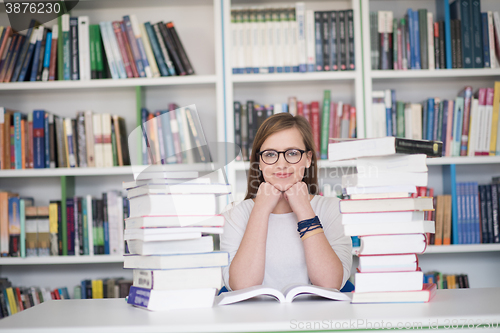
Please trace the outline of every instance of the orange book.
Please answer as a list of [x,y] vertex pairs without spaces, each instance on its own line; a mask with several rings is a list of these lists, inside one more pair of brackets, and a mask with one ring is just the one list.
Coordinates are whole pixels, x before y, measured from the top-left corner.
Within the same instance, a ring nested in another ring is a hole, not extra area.
[[443,229],[442,240],[442,244],[445,245],[450,245],[451,243],[451,231],[452,209],[452,199],[451,195],[444,195],[443,204],[443,224],[442,231]]
[[435,232],[434,245],[443,245],[443,235],[444,213],[444,196],[440,195],[438,196],[437,197],[437,203],[435,208],[436,210],[435,228]]
[[350,119],[349,134],[349,138],[355,138],[356,136],[356,108],[353,106],[351,106],[350,111]]

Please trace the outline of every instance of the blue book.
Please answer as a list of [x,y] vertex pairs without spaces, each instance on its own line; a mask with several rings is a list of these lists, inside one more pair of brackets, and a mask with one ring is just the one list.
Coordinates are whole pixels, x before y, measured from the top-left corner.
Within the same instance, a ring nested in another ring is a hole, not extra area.
[[458,219],[457,195],[456,172],[456,167],[453,163],[449,165],[445,165],[442,167],[443,173],[443,193],[451,194],[452,198],[452,231],[451,244],[459,244]]
[[43,64],[42,81],[47,81],[48,79],[48,73],[50,65],[51,46],[52,44],[52,32],[47,32],[46,41],[45,51]]
[[[17,79],[18,82],[23,82],[25,79],[29,68],[32,62],[34,50],[35,50],[37,41],[38,29],[35,29],[30,36],[30,41],[26,40],[25,43],[29,43],[29,44],[26,55],[25,54],[24,62],[22,66],[18,76]],[[19,62],[19,58],[16,64],[16,69]],[[14,82],[14,77],[13,75],[12,82]]]
[[[14,82],[19,81],[18,79],[27,57],[29,53],[29,48],[34,49],[34,45],[35,44],[31,45],[31,36],[35,27],[40,24],[33,18],[30,22],[23,45],[19,53],[18,59],[17,59],[12,77],[10,82]],[[28,62],[27,67],[29,64],[29,60]],[[31,53],[32,55],[32,50]]]
[[45,111],[41,110],[33,110],[33,149],[34,163],[33,168],[45,168],[45,122]]
[[415,65],[414,48],[415,43],[414,39],[415,37],[414,33],[413,16],[413,10],[410,8],[408,8],[407,13],[407,24],[408,32],[410,47],[410,53],[408,57],[410,61],[409,60],[410,67],[411,69],[415,69]]
[[447,100],[445,100],[441,103],[443,103],[443,115],[442,130],[441,134],[442,134],[441,138],[438,138],[439,140],[443,142],[443,157],[445,154],[445,149],[447,142],[447,135],[446,135],[448,123],[448,115],[449,101]]
[[464,183],[464,188],[466,199],[465,209],[466,213],[466,222],[467,244],[474,244],[475,242],[474,228],[473,213],[472,203],[473,203],[472,197],[473,193],[472,192],[471,184],[471,182]]
[[81,299],[86,299],[86,280],[82,280],[81,283]]
[[471,182],[472,191],[473,195],[473,202],[472,202],[474,221],[474,236],[475,234],[474,242],[475,244],[479,244],[481,243],[480,238],[481,240],[481,225],[479,207],[479,198],[478,187],[479,187],[477,182]]
[[433,132],[434,120],[434,115],[435,111],[434,104],[434,98],[429,98],[427,102],[427,127],[426,140],[433,140],[433,136],[434,130]]
[[44,27],[40,27],[36,32],[37,37],[36,38],[35,49],[33,57],[32,65],[31,70],[30,81],[36,81],[37,73],[39,65],[41,49],[42,47],[42,41],[44,33]]
[[15,165],[15,169],[21,169],[23,168],[22,161],[22,134],[21,125],[22,115],[20,112],[16,112],[15,114],[14,112],[14,147]]
[[169,76],[169,73],[166,64],[165,60],[162,53],[155,33],[150,23],[151,22],[146,22],[145,24],[144,22],[145,29],[148,35],[153,52],[156,59],[161,76]]
[[288,104],[287,103],[283,103],[282,106],[282,112],[288,113],[289,112],[288,108]]
[[352,246],[355,247],[359,247],[360,245],[360,240],[358,236],[354,236],[350,237],[352,238]]
[[461,37],[463,64],[463,68],[473,68],[473,59],[472,36],[472,15],[471,0],[456,0],[450,4],[450,19],[457,19],[461,21]]
[[471,43],[473,58],[473,68],[482,68],[486,67],[483,62],[484,58],[483,51],[483,20],[481,12],[480,4],[480,0],[469,0],[471,8]]
[[50,168],[50,145],[49,124],[49,115],[46,111],[44,117],[44,150],[45,168]]
[[461,183],[457,183],[457,204],[458,208],[457,212],[458,214],[457,218],[458,230],[458,244],[465,244],[464,223],[464,207],[465,205],[463,191],[463,184]]
[[463,118],[464,98],[462,97],[457,97],[455,101],[454,117],[453,132],[452,139],[453,137],[453,143],[452,156],[460,156],[461,142],[463,122]]
[[109,235],[109,229],[108,210],[107,193],[103,193],[102,195],[103,205],[103,212],[104,210],[103,219],[103,223],[104,243],[104,254],[110,254]]
[[432,140],[436,141],[437,140],[439,123],[439,116],[440,112],[442,112],[440,100],[437,98],[438,99],[434,99],[434,110],[433,129],[433,133]]
[[483,63],[485,68],[489,68],[491,67],[490,56],[489,35],[488,18],[488,14],[486,13],[481,13],[482,23],[482,34],[483,56]]
[[[316,71],[323,71],[324,69],[323,49],[322,46],[323,40],[322,17],[321,12],[316,12],[314,13],[315,17],[315,44],[316,66]],[[280,72],[279,68],[278,67],[278,72]]]
[[436,16],[435,21],[444,21],[444,31],[445,53],[445,63],[447,69],[452,69],[452,54],[451,35],[450,12],[450,7],[449,0],[436,0]]
[[390,104],[388,104],[387,96],[385,96],[385,100],[386,118],[386,134],[387,136],[391,136],[393,135],[392,130],[392,108]]
[[421,64],[420,43],[420,32],[419,19],[419,15],[418,11],[414,11],[412,12],[413,20],[412,19],[413,27],[413,31],[414,35],[413,40],[414,42],[413,53],[412,53],[415,58],[415,68],[413,69],[421,69]]
[[146,77],[145,71],[140,52],[138,48],[137,41],[134,34],[131,23],[130,18],[127,14],[123,18],[124,26],[125,26],[128,39],[131,49],[136,65],[136,67],[140,77]]
[[427,140],[427,125],[428,119],[427,121],[428,115],[428,103],[424,102],[423,104],[422,102],[422,138],[423,140]]
[[500,188],[499,184],[492,184],[490,185],[491,189],[491,203],[492,219],[491,217],[492,225],[492,229],[491,227],[492,233],[492,237],[491,242],[494,243],[500,243],[500,239],[499,224],[500,222],[498,217],[499,205],[499,192]]

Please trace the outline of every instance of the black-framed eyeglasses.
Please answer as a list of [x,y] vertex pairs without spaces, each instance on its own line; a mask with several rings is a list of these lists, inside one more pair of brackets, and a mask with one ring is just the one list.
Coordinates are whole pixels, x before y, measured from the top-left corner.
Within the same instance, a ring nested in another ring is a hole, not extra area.
[[299,149],[289,149],[285,151],[265,150],[258,153],[260,157],[265,164],[271,165],[276,163],[279,159],[279,155],[282,154],[287,162],[291,164],[295,164],[301,161],[303,154],[307,151]]

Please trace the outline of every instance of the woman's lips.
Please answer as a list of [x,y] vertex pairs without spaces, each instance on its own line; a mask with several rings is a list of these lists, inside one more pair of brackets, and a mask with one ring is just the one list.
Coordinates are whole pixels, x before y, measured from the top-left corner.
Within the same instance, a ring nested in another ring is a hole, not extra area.
[[291,176],[293,174],[291,173],[275,173],[275,176],[278,178],[287,178]]

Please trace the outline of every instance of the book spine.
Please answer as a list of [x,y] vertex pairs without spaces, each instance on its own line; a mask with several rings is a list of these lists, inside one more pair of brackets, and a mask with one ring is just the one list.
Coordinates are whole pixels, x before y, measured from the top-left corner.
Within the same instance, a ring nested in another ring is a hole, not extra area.
[[321,123],[321,132],[320,155],[320,159],[328,159],[329,130],[329,126],[330,122],[329,118],[330,114],[330,93],[329,89],[324,91],[323,107]]
[[[338,39],[337,50],[338,54],[338,58],[337,62],[340,70],[347,70],[347,61],[348,53],[347,48],[348,44],[347,33],[347,18],[346,11],[338,11],[338,26],[339,30],[337,35]],[[325,61],[325,59],[322,60]]]
[[322,41],[323,63],[323,71],[331,71],[330,62],[330,33],[329,24],[331,27],[331,17],[329,11],[325,11],[321,13],[321,27],[322,31],[321,35]]
[[435,68],[435,60],[434,53],[435,55],[434,36],[434,26],[433,13],[428,11],[427,16],[427,37],[428,59],[428,69],[430,70],[434,70]]
[[89,16],[80,16],[77,18],[78,28],[78,54],[79,76],[80,80],[91,80],[90,50],[89,25]]
[[[447,65],[447,61],[448,57],[452,60],[452,55],[445,52],[448,52],[446,41],[445,34],[445,23],[441,21],[440,23],[439,21],[439,40],[440,56],[439,60],[440,64],[440,69],[448,69]],[[449,52],[451,52],[451,44],[450,46],[450,50]],[[450,67],[451,69],[451,65],[450,63]]]
[[329,34],[330,38],[329,39],[330,57],[329,62],[330,70],[335,71],[339,70],[339,65],[337,61],[338,60],[337,39],[337,28],[338,24],[337,20],[338,12],[336,11],[330,11],[329,20]]
[[488,229],[490,243],[495,243],[495,234],[494,229],[493,212],[492,191],[492,185],[490,184],[485,186],[486,188],[486,213],[488,226],[487,231]]
[[180,39],[173,23],[174,22],[168,22],[166,25],[168,30],[171,35],[174,42],[176,46],[176,50],[178,51],[180,58],[182,62],[187,75],[191,75],[195,73],[193,68],[190,62],[184,47]]
[[144,48],[149,65],[152,73],[152,77],[160,77],[160,74],[156,59],[153,53],[153,52],[148,34],[145,28],[144,24],[139,24],[139,28],[141,32],[141,35],[144,46]]
[[104,246],[104,254],[110,254],[109,232],[109,223],[108,198],[107,193],[103,193],[102,195],[103,207],[103,220]]
[[169,74],[167,66],[161,50],[159,45],[158,40],[152,26],[151,26],[150,22],[146,22],[144,25],[148,36],[149,38],[152,49],[157,62],[158,68],[160,72],[161,76],[168,76]]
[[51,32],[47,32],[45,44],[44,56],[43,61],[43,67],[42,72],[41,81],[48,81],[49,79],[49,73],[51,60],[51,56],[53,33]]
[[[491,68],[497,68],[499,64],[498,63],[498,58],[500,53],[498,51],[495,46],[497,45],[495,42],[495,35],[496,37],[495,31],[499,31],[495,29],[495,25],[492,11],[488,11],[487,13],[488,21],[488,28],[489,48],[490,60]],[[500,44],[498,47],[500,48]]]
[[87,151],[86,142],[87,144],[85,129],[85,116],[83,112],[78,112],[76,120],[76,125],[77,131],[76,135],[78,151],[78,163],[79,167],[88,167],[87,160]]
[[73,139],[73,127],[70,118],[65,118],[64,121],[65,130],[67,143],[67,154],[69,167],[73,168],[76,167],[76,157],[75,152],[76,148],[73,144],[74,140]]
[[134,77],[128,56],[123,38],[120,22],[116,21],[115,21],[113,22],[112,23],[113,31],[115,35],[119,49],[124,64],[125,72],[126,70],[126,75],[129,79]]
[[413,40],[415,43],[415,45],[411,47],[413,47],[413,55],[415,59],[415,68],[413,69],[421,69],[421,63],[420,42],[420,30],[419,13],[418,11],[414,11],[412,12],[413,18],[413,31],[414,37],[413,35]]
[[114,32],[112,22],[106,20],[105,25],[106,31],[110,44],[112,55],[113,56],[118,73],[120,79],[124,79],[128,77],[125,69],[124,61],[120,52],[120,47],[119,49],[117,38]]
[[129,62],[133,75],[133,77],[139,77],[139,73],[138,73],[134,59],[132,52],[131,46],[128,40],[126,27],[123,21],[121,21],[120,24],[121,31],[121,35],[123,40]]
[[75,255],[75,231],[74,208],[75,210],[74,198],[67,198],[66,201],[66,218],[67,224],[66,222],[67,240],[67,255]]
[[240,152],[241,142],[242,142],[241,137],[241,103],[237,101],[234,101],[234,117],[235,143],[235,152],[236,160],[241,160]]
[[[42,52],[42,43],[44,40],[44,34],[46,34],[46,29],[43,27],[39,27],[34,34],[34,35],[36,39],[34,52],[33,56],[33,60],[31,64],[31,74],[29,80],[32,81],[37,81],[37,76],[40,60],[40,55]],[[27,72],[27,68],[26,69],[23,76],[22,80],[23,82],[26,77]],[[27,67],[29,66],[29,64],[28,63]],[[20,73],[23,74],[23,71]],[[20,77],[21,79],[21,74]]]
[[45,163],[44,166],[46,168],[50,168],[51,157],[50,147],[51,149],[50,142],[50,136],[49,119],[50,115],[46,112],[45,111],[44,118],[44,152],[43,150]]
[[45,111],[41,110],[34,110],[33,113],[33,145],[34,159],[34,163],[33,168],[45,168],[45,142],[44,135],[45,137],[44,129]]
[[52,38],[50,54],[50,61],[48,79],[50,81],[54,81],[56,78],[56,67],[58,64],[57,57],[58,53],[59,35],[59,29],[58,25],[54,25],[52,29]]
[[123,17],[123,21],[126,28],[128,39],[129,44],[130,44],[133,56],[139,76],[142,77],[146,77],[144,65],[139,49],[137,40],[134,33],[131,18],[127,15]]
[[427,9],[418,9],[419,31],[420,51],[421,65],[421,69],[429,69],[428,62],[428,44],[427,37],[428,39],[427,26]]
[[306,25],[306,39],[307,61],[307,72],[311,72],[315,71],[316,58],[315,47],[315,18],[314,11],[310,10],[306,10],[306,15],[305,19]]
[[71,80],[72,74],[71,70],[72,54],[71,43],[70,18],[69,14],[63,14],[62,17],[62,34],[61,36],[63,44],[62,48],[63,48],[62,60],[63,62],[63,80]]
[[498,188],[498,184],[492,184],[491,187],[491,195],[492,217],[493,229],[492,238],[492,242],[495,243],[500,243],[500,239],[499,212],[499,203],[498,196],[499,198]]
[[100,32],[102,36],[103,43],[106,56],[110,72],[113,79],[119,79],[120,75],[118,71],[118,66],[113,54],[111,42],[110,37],[107,30],[107,26],[106,22],[100,22],[99,24],[100,28]]
[[168,30],[166,26],[163,22],[159,22],[158,25],[160,31],[162,35],[163,40],[175,67],[177,75],[186,75],[186,71],[179,55],[176,50],[174,41]]
[[310,107],[311,111],[310,119],[313,135],[313,139],[314,141],[317,158],[320,158],[321,136],[320,121],[320,116],[319,103],[315,101],[313,102],[312,102]]
[[147,57],[141,32],[138,21],[134,13],[133,15],[129,15],[132,27],[133,33],[137,42],[138,50],[144,66],[144,70],[146,75],[146,77],[150,78],[153,77],[152,71],[148,60]]
[[484,67],[487,68],[492,68],[492,66],[490,60],[490,53],[489,36],[488,13],[481,13],[482,42],[483,48],[483,59]]
[[315,50],[316,68],[315,66],[316,71],[323,71],[324,69],[323,64],[324,66],[323,55],[323,50],[322,46],[323,40],[322,17],[322,16],[321,12],[314,12],[315,22]]
[[471,0],[469,4],[469,8],[471,21],[471,39],[473,59],[473,68],[480,68],[487,67],[484,65],[483,52],[483,36],[482,18],[480,4],[480,0]]
[[486,192],[487,188],[486,185],[479,185],[478,189],[479,191],[479,199],[480,211],[481,225],[482,243],[490,243],[489,233],[488,230],[488,226],[487,209],[486,207],[487,203]]
[[32,54],[35,45],[36,39],[36,35],[34,41],[32,35],[35,35],[36,30],[39,23],[32,19],[30,22],[23,45],[19,52],[19,56],[17,60],[13,69],[12,75],[8,82],[24,81],[24,77],[19,81],[19,77],[23,68],[26,70],[30,62]]
[[355,70],[355,54],[354,31],[354,17],[353,19],[354,14],[352,9],[344,11],[346,12],[346,39],[347,51],[346,70]]
[[306,33],[305,10],[305,5],[302,1],[295,4],[295,12],[297,28],[297,42],[298,54],[299,72],[307,72],[307,61],[306,38]]
[[[266,47],[267,69],[267,73],[272,73],[276,72],[275,48],[275,37],[273,17],[273,11],[269,9],[270,10],[265,10],[266,40],[267,42]],[[236,62],[237,66],[237,74],[243,74],[245,70],[245,44],[244,33],[245,31],[241,11],[236,13],[235,17],[237,49],[238,51]],[[299,19],[299,12],[300,8],[299,3],[297,3],[297,19]],[[305,40],[304,38],[304,47],[306,47]],[[300,49],[300,40],[298,41]],[[300,21],[298,29],[300,29]],[[300,38],[300,30],[298,33]]]
[[467,156],[467,150],[469,138],[469,125],[471,114],[472,87],[465,87],[465,89],[461,95],[462,95],[464,99],[463,118],[463,122],[461,139],[461,143],[460,156]]
[[168,72],[169,75],[172,76],[176,75],[175,68],[171,59],[162,36],[162,33],[160,29],[160,24],[162,23],[158,23],[153,26],[153,27],[160,49],[166,65]]
[[440,57],[441,59],[441,52],[443,52],[441,49],[440,43],[439,28],[439,22],[434,22],[433,30],[434,44],[434,53],[435,69],[442,69],[441,64]]

